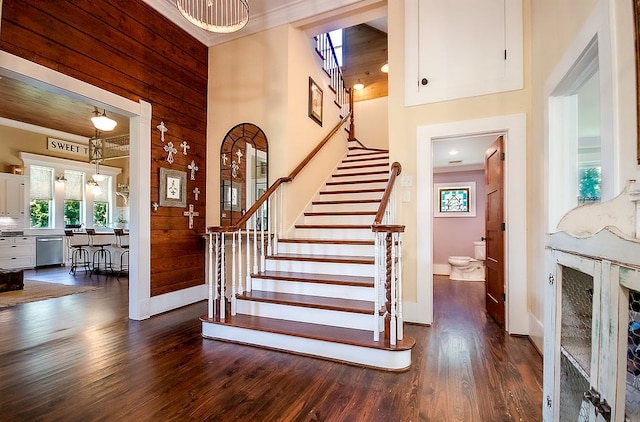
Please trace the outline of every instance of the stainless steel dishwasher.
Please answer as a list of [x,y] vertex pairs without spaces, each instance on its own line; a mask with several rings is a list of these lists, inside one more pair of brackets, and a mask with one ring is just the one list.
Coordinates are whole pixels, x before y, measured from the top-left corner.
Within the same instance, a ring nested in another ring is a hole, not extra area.
[[36,266],[58,265],[62,265],[63,261],[63,236],[59,235],[55,236],[36,236]]

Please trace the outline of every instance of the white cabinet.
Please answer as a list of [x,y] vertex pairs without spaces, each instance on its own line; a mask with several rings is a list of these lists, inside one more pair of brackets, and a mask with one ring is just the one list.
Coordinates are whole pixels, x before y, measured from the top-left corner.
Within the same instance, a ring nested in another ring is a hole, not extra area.
[[15,237],[0,237],[0,268],[6,269],[27,268],[31,268],[35,266],[36,246],[35,237],[21,236]]
[[0,217],[23,218],[25,217],[25,177],[21,175],[5,174],[0,174]]
[[545,421],[640,421],[640,241],[623,236],[606,228],[589,237],[575,237],[563,232],[549,235],[546,256],[549,271],[546,289],[545,307],[544,384],[543,413]]
[[408,106],[508,91],[523,88],[523,23],[522,0],[405,0],[405,104]]

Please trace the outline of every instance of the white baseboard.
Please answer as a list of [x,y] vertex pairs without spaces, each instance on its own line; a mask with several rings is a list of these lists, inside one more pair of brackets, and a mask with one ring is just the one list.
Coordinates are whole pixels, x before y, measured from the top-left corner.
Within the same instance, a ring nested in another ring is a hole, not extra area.
[[534,345],[538,350],[539,354],[543,354],[544,348],[544,327],[542,322],[536,318],[533,314],[529,313],[529,337]]
[[185,306],[204,300],[208,298],[208,284],[203,284],[197,286],[157,296],[153,296],[149,300],[150,316],[156,315],[165,312],[181,307]]
[[433,267],[433,274],[436,275],[450,275],[451,269],[450,265],[448,264],[435,264],[434,262]]

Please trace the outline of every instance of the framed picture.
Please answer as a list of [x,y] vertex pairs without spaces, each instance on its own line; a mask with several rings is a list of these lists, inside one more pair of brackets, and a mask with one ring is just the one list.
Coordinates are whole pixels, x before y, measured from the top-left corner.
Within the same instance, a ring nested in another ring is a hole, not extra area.
[[455,184],[448,183],[434,184],[434,192],[435,196],[434,201],[435,208],[434,213],[434,217],[476,217],[475,202],[475,191],[476,187],[475,182],[464,182]]
[[160,168],[160,199],[159,206],[176,207],[186,207],[187,173],[182,171]]
[[315,83],[311,77],[309,77],[309,82],[308,113],[309,117],[321,126],[322,126],[323,100],[323,92],[321,88]]

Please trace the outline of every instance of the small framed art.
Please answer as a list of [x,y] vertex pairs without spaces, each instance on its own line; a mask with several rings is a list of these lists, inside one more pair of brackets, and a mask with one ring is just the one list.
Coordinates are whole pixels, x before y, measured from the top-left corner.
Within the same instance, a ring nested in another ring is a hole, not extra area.
[[475,204],[475,182],[464,182],[454,184],[448,183],[434,184],[434,192],[435,196],[434,201],[435,208],[434,213],[435,217],[476,217]]
[[309,117],[321,126],[322,126],[323,102],[323,91],[315,82],[310,76],[309,78],[309,84],[308,113]]
[[186,207],[186,197],[187,173],[182,171],[160,168],[160,206],[175,207]]

